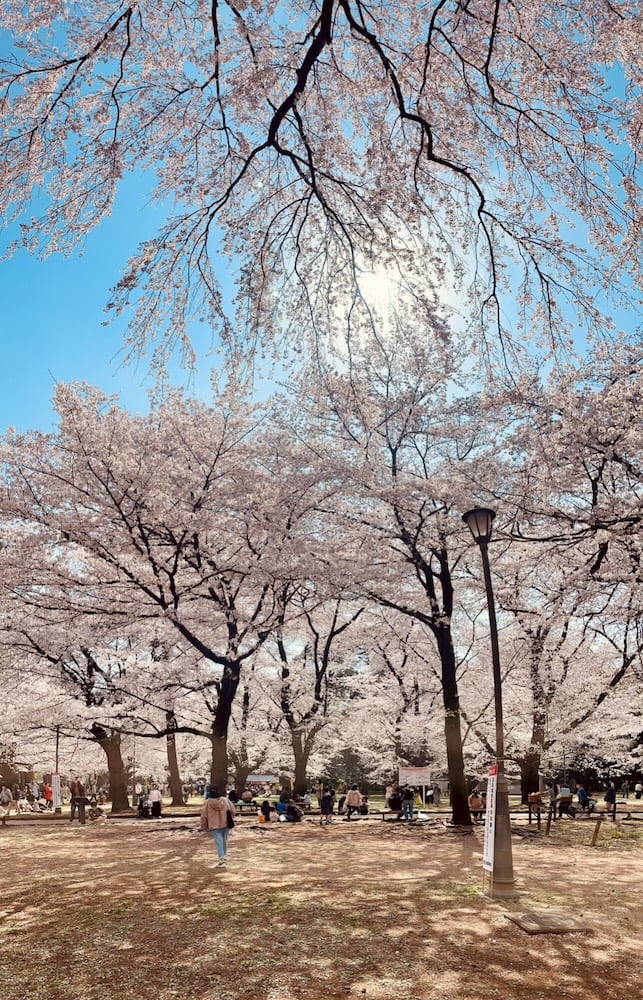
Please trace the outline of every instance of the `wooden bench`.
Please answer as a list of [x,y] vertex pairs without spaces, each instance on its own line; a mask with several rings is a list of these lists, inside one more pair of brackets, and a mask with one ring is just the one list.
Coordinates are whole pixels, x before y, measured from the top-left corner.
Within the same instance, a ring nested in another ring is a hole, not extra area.
[[256,812],[259,808],[260,804],[254,800],[249,802],[245,801],[239,801],[232,804],[235,810],[242,814],[246,810],[252,811]]

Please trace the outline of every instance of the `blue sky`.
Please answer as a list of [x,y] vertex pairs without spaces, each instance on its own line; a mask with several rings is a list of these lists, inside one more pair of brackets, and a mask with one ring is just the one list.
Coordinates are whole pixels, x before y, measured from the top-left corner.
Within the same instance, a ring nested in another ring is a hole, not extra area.
[[[151,383],[145,362],[125,367],[119,355],[127,318],[103,327],[110,288],[115,285],[126,262],[141,240],[153,236],[164,215],[161,207],[150,204],[147,193],[152,184],[149,177],[140,175],[124,179],[112,215],[88,236],[83,250],[66,259],[57,253],[41,261],[23,251],[0,265],[0,343],[3,351],[0,367],[0,434],[11,425],[21,432],[31,429],[51,430],[56,424],[51,402],[55,382],[85,381],[111,394],[118,394],[123,405],[133,411],[146,410]],[[208,376],[213,360],[196,344],[200,362],[197,378],[193,381],[176,363],[171,380],[201,395],[208,393]],[[4,251],[13,233],[0,236],[0,248]]]

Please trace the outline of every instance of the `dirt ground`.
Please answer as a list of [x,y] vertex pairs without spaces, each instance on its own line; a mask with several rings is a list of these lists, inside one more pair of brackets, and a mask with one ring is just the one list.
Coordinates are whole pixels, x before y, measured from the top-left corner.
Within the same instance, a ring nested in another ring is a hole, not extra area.
[[[318,821],[260,826],[253,817],[243,817],[230,836],[228,869],[218,869],[211,837],[198,833],[196,819],[114,820],[93,827],[63,822],[11,822],[0,830],[0,995],[25,1000],[119,1000],[131,997],[192,1000],[294,1000],[362,997],[366,1000],[565,1000],[634,1000],[643,994],[643,822],[603,823],[597,847],[589,846],[594,822],[558,821],[549,838],[525,826],[514,828],[514,864],[521,897],[508,905],[487,900],[481,893],[482,829],[464,835],[438,822],[411,825],[374,820],[319,826]],[[529,936],[506,918],[508,911],[555,910],[582,918],[582,933]]]

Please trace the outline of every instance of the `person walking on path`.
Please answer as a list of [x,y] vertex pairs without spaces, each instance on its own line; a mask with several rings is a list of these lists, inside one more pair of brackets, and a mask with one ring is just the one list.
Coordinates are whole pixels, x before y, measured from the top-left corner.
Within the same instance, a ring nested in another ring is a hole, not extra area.
[[225,867],[227,858],[227,844],[230,827],[229,822],[229,816],[233,820],[235,813],[235,807],[226,796],[222,796],[216,786],[211,786],[210,791],[210,797],[205,800],[200,816],[200,831],[210,831],[216,848],[218,859],[218,867]]
[[42,787],[43,795],[45,802],[46,809],[51,810],[53,809],[53,790],[50,784],[45,781]]
[[85,793],[85,789],[80,779],[76,777],[72,781],[70,785],[71,800],[70,813],[70,821],[72,823],[77,810],[79,822],[84,825],[85,823],[85,806],[87,801]]
[[324,789],[320,799],[320,811],[321,809],[320,825],[328,825],[332,822],[333,804],[333,792],[329,789]]
[[14,798],[11,790],[8,786],[2,785],[0,791],[0,805],[5,811],[5,815],[9,815],[12,809],[18,812],[17,804]]

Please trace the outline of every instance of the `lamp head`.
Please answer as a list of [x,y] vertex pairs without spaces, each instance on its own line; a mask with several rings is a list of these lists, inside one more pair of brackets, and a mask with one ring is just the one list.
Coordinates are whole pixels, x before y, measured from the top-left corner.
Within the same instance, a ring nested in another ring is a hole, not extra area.
[[478,544],[483,544],[490,541],[492,532],[492,523],[495,516],[495,510],[480,507],[471,509],[463,515],[462,520],[468,525],[473,537]]

